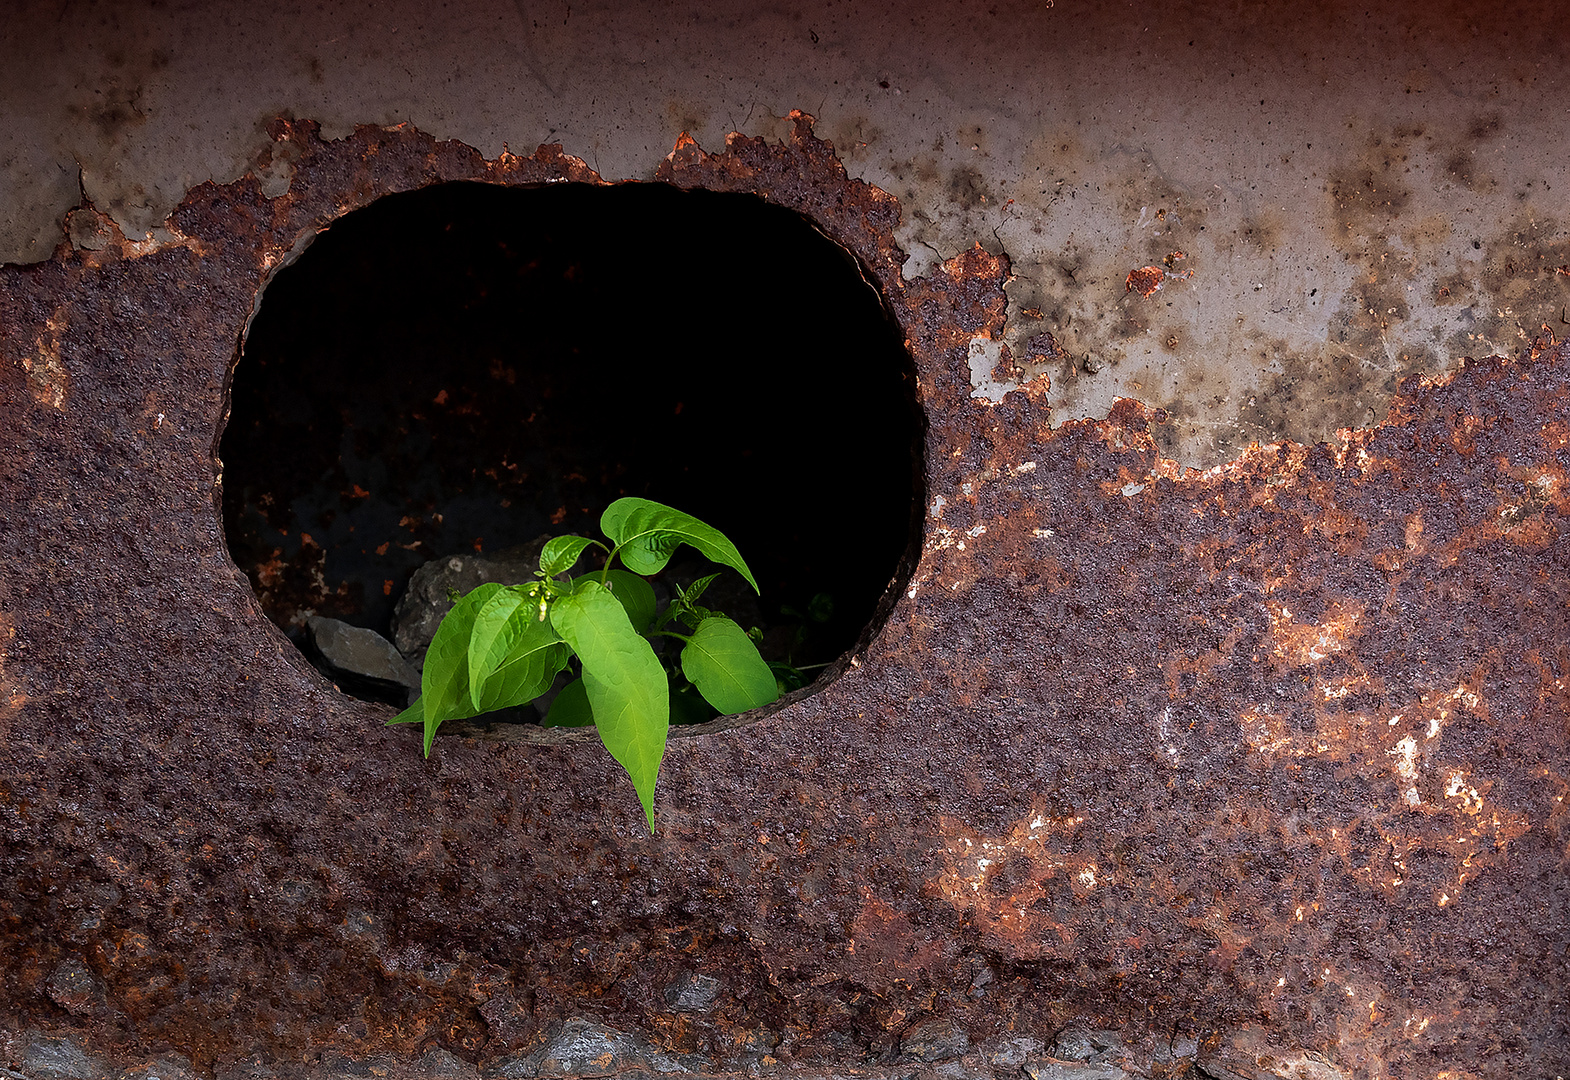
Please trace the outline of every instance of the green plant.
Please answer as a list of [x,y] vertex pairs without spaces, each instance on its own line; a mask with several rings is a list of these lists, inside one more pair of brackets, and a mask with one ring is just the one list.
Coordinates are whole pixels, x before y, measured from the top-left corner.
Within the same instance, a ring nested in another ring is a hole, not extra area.
[[[420,698],[388,724],[423,723],[426,757],[440,723],[531,702],[552,687],[558,673],[570,665],[581,674],[556,695],[544,721],[545,726],[596,726],[604,746],[630,777],[653,830],[653,795],[666,744],[673,702],[691,711],[694,692],[724,716],[776,701],[780,686],[750,637],[735,621],[698,604],[716,573],[695,581],[658,612],[655,592],[644,576],[661,573],[680,544],[688,544],[713,562],[735,569],[758,592],[758,585],[736,548],[721,532],[691,516],[650,500],[622,497],[605,510],[600,524],[612,547],[583,536],[559,536],[544,544],[535,581],[520,585],[484,584],[459,598],[438,627],[426,655]],[[603,567],[570,579],[565,576],[592,545],[607,553]],[[684,642],[677,661],[663,665],[650,640],[664,636]],[[691,632],[671,630],[675,622]],[[618,557],[626,570],[612,567]]]

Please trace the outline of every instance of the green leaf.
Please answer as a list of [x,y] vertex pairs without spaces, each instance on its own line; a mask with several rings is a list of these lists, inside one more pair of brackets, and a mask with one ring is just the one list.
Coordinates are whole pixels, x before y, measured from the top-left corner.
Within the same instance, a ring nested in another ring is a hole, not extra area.
[[435,733],[443,720],[469,718],[477,713],[469,696],[468,663],[469,640],[477,614],[503,586],[486,582],[462,597],[446,615],[438,627],[426,655],[422,676],[421,699],[424,704],[424,754],[429,756]]
[[730,715],[771,703],[778,698],[779,693],[774,674],[760,656],[756,647],[737,623],[727,618],[715,616],[703,620],[681,653],[682,672],[722,715]]
[[652,575],[661,572],[682,540],[673,533],[654,532],[634,537],[617,550],[624,564],[638,574]]
[[[544,692],[567,661],[567,649],[549,621],[540,621],[537,601],[512,589],[505,589],[492,597],[477,615],[469,646],[469,683],[471,703],[481,713],[524,703]],[[508,611],[506,620],[499,628],[492,625],[496,612]],[[508,593],[521,598],[521,603],[509,604]]]
[[424,714],[423,699],[417,697],[415,701],[407,708],[386,722],[386,726],[390,726],[408,723],[418,723],[424,721]]
[[548,690],[558,672],[567,665],[569,654],[568,646],[559,639],[549,624],[535,621],[532,628],[516,642],[512,650],[484,684],[478,711],[483,713],[528,703]]
[[[707,588],[720,574],[716,573],[695,580],[686,590],[679,591],[655,623],[654,629],[661,629],[674,618],[685,615],[693,611],[693,606]],[[690,628],[695,628],[700,619],[690,623]]]
[[585,689],[602,742],[632,780],[653,832],[653,796],[669,728],[669,682],[649,642],[634,630],[626,612],[611,591],[590,576],[579,579],[572,593],[557,600],[551,610],[551,622],[583,664]]
[[[471,702],[478,712],[481,708],[481,692],[487,678],[494,672],[517,638],[527,631],[527,622],[535,620],[536,604],[515,588],[505,587],[492,595],[475,616],[467,649],[468,683]],[[527,610],[519,610],[527,601]]]
[[690,630],[695,630],[705,620],[716,614],[705,607],[684,603],[676,611],[678,620]]
[[568,683],[554,698],[545,718],[541,722],[542,727],[574,727],[587,726],[595,721],[590,706],[584,681],[580,678]]
[[566,535],[553,538],[546,543],[541,552],[539,564],[541,571],[548,577],[553,577],[569,570],[576,564],[584,549],[597,542],[589,538],[572,535]]
[[707,588],[719,577],[719,573],[713,573],[697,579],[686,589],[681,594],[682,602],[686,605],[695,605]]
[[618,547],[623,563],[635,573],[650,575],[663,570],[675,548],[686,542],[713,561],[736,569],[757,592],[757,583],[734,545],[718,530],[691,516],[659,503],[640,498],[624,497],[613,502],[602,514],[601,528]]
[[653,618],[657,602],[653,589],[649,583],[639,575],[618,569],[612,569],[607,572],[607,585],[625,610],[633,629],[641,634],[647,629]]

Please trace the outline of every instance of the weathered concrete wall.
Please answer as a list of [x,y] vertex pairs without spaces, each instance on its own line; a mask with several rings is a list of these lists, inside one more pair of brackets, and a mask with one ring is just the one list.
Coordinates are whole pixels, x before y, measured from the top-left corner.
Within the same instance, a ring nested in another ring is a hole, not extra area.
[[154,243],[125,242],[108,219],[81,215],[53,260],[0,272],[0,653],[0,1007],[10,1065],[37,1077],[216,1070],[222,1076],[544,1074],[745,1070],[939,1077],[1296,1076],[1556,1076],[1570,1059],[1570,876],[1570,578],[1570,350],[1545,341],[1406,388],[1382,426],[1317,446],[1277,445],[1215,470],[1186,473],[1156,452],[1168,416],[1125,401],[1107,421],[1053,426],[1042,384],[990,399],[975,386],[1002,378],[971,363],[1004,330],[1007,263],[975,247],[912,282],[901,276],[897,200],[852,179],[798,117],[788,146],[737,138],[720,157],[681,144],[656,172],[670,183],[755,192],[807,214],[859,258],[906,330],[928,416],[926,521],[920,560],[877,638],[825,689],[749,725],[676,739],[666,764],[654,838],[591,734],[526,745],[446,737],[428,762],[382,708],[345,698],[313,673],[263,616],[223,548],[215,496],[225,380],[265,275],[314,229],[381,194],[447,179],[596,181],[590,166],[555,149],[495,160],[403,127],[323,144],[311,124],[274,123],[272,158],[291,163],[287,191],[254,179],[196,189]]
[[[1029,373],[1050,375],[1057,420],[1105,416],[1118,395],[1169,410],[1158,440],[1169,457],[1202,467],[1228,460],[1253,441],[1312,441],[1381,419],[1400,375],[1447,372],[1462,355],[1513,354],[1548,326],[1560,331],[1570,297],[1570,240],[1559,201],[1570,186],[1563,120],[1570,92],[1561,55],[1559,6],[1537,0],[1500,4],[1112,4],[1088,2],[647,5],[557,0],[458,3],[137,5],[64,1],[10,5],[0,21],[0,261],[46,259],[61,239],[61,217],[85,196],[134,236],[156,229],[194,183],[230,181],[254,166],[271,194],[289,181],[264,128],[278,114],[314,118],[333,139],[364,123],[401,123],[496,154],[558,140],[608,178],[647,178],[683,129],[713,147],[730,131],[781,138],[791,109],[810,110],[851,173],[900,197],[907,280],[922,277],[975,242],[1010,259],[1008,320],[997,331]],[[1158,266],[1163,290],[1147,297],[1125,288],[1130,272]]]

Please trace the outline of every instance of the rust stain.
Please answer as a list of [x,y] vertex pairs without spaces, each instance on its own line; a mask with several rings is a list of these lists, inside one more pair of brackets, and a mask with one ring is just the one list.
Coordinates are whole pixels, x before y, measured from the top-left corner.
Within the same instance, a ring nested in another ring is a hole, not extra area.
[[67,312],[63,306],[48,317],[43,332],[36,337],[33,350],[21,358],[21,366],[26,375],[32,396],[41,405],[59,410],[64,409],[71,381],[61,359],[62,340],[68,324]]
[[[955,1023],[973,1042],[1076,1025],[1122,1032],[1127,1070],[1154,1077],[1188,1067],[1158,1055],[1182,1033],[1237,1075],[1550,1076],[1570,1055],[1562,1011],[1570,854],[1570,349],[1546,337],[1514,357],[1466,360],[1449,378],[1407,381],[1382,424],[1315,446],[1273,443],[1205,472],[1180,469],[1157,452],[1166,413],[1123,399],[1106,421],[1052,425],[1046,389],[972,398],[970,342],[1002,334],[1008,261],[974,247],[919,282],[902,279],[897,200],[854,179],[799,112],[784,145],[732,134],[718,154],[681,139],[656,174],[674,185],[757,193],[804,215],[852,254],[905,332],[928,421],[919,553],[879,632],[820,690],[751,725],[673,739],[651,840],[590,734],[540,735],[528,743],[444,737],[428,762],[382,708],[336,694],[272,628],[224,552],[213,495],[228,362],[267,275],[305,236],[381,195],[445,181],[603,182],[558,145],[493,160],[402,126],[324,144],[306,121],[272,125],[289,178],[197,187],[169,223],[182,242],[141,253],[63,249],[50,264],[0,271],[0,332],[10,357],[0,411],[10,450],[0,462],[0,562],[7,568],[0,678],[7,737],[0,745],[1,1013],[41,1030],[76,1032],[121,1060],[176,1049],[204,1070],[261,1055],[391,1055],[408,1062],[436,1046],[485,1066],[572,1016],[662,1034],[718,1071],[744,1068],[742,1048],[763,1046],[783,1066],[851,1069],[896,1060],[901,1031],[927,1017]],[[668,1009],[663,988],[698,961],[727,986],[712,1014],[689,1023]],[[300,610],[326,602],[305,542],[265,566],[258,588],[299,591]],[[49,995],[50,976],[71,959],[102,985],[103,1013],[76,1015]]]
[[932,887],[958,909],[964,911],[990,935],[1010,945],[1012,951],[1029,958],[1073,954],[1077,944],[1074,935],[1056,918],[1058,905],[1081,903],[1094,889],[1116,885],[1115,877],[1097,864],[1093,855],[1073,851],[1085,821],[1084,815],[1054,817],[1054,808],[1042,803],[1014,823],[1005,833],[990,836],[974,834],[963,820],[944,820],[942,832],[949,837],[942,873],[931,882]]
[[28,704],[29,698],[25,691],[11,679],[9,672],[9,651],[16,636],[16,626],[13,618],[8,612],[0,611],[0,724],[7,724],[18,717],[24,707]]
[[1130,272],[1125,280],[1125,292],[1136,291],[1143,297],[1149,297],[1162,288],[1165,280],[1165,272],[1161,267],[1152,265],[1138,268]]

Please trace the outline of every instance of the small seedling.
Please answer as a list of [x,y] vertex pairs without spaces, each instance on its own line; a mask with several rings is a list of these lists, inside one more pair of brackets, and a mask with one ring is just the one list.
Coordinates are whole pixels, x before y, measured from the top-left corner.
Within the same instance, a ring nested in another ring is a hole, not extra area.
[[[673,705],[687,714],[704,709],[694,695],[725,716],[771,703],[780,696],[779,684],[748,633],[732,620],[698,604],[716,574],[701,578],[676,594],[662,612],[646,576],[661,573],[680,544],[688,544],[713,562],[734,569],[758,592],[758,585],[736,548],[721,532],[691,516],[650,500],[622,497],[602,514],[601,528],[613,546],[572,534],[551,539],[542,549],[535,581],[520,585],[484,584],[459,598],[438,627],[425,658],[420,697],[388,724],[423,723],[427,758],[440,723],[528,703],[547,691],[564,668],[578,674],[553,699],[543,726],[595,726],[606,749],[630,776],[653,831],[653,795],[665,749]],[[591,545],[607,553],[603,567],[571,579],[565,576]],[[657,636],[683,641],[678,659],[665,666],[650,642]]]

